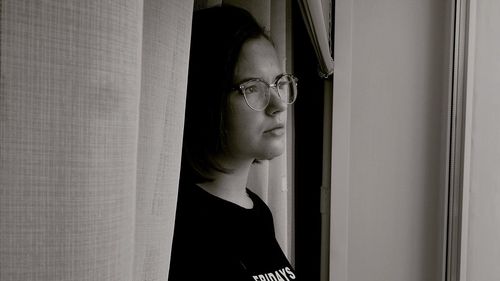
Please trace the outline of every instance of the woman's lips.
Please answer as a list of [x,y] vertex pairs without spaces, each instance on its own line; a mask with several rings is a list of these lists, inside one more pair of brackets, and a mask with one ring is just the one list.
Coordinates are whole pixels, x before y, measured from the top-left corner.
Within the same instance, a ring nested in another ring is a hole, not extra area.
[[281,136],[285,133],[285,129],[284,125],[279,125],[263,132],[266,134],[268,134],[277,136]]

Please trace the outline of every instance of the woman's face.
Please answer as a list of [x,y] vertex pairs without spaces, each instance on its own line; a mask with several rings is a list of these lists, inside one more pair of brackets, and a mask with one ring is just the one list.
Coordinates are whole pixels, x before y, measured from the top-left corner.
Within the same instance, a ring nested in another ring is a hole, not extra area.
[[[271,89],[271,94],[268,106],[262,111],[255,111],[246,104],[244,96],[240,92],[236,91],[231,92],[228,97],[228,107],[226,127],[227,133],[227,147],[226,156],[233,160],[254,160],[252,159],[262,160],[271,159],[280,155],[284,151],[285,145],[286,112],[287,106],[279,97],[275,89]],[[272,83],[282,72],[276,52],[271,43],[265,38],[249,39],[244,43],[241,50],[236,64],[233,83],[237,85],[246,80],[254,78],[262,79],[268,83]]]

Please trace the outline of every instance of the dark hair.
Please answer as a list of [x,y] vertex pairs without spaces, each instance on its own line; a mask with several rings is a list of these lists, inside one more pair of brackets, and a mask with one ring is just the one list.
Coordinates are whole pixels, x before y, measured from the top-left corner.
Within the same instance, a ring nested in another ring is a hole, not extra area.
[[233,85],[233,76],[236,63],[243,43],[249,39],[262,37],[267,38],[263,30],[256,21],[247,11],[233,6],[224,5],[194,12],[193,18],[186,106],[181,171],[181,180],[187,180],[197,183],[211,181],[210,174],[214,170],[230,172],[214,161],[213,156],[225,149],[225,122],[227,99]]

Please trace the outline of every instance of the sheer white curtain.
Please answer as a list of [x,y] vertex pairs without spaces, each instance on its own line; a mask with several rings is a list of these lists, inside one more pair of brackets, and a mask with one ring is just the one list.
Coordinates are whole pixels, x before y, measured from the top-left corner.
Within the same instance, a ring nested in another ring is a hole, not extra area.
[[334,63],[332,51],[332,47],[333,5],[332,0],[300,0],[298,1],[304,22],[316,54],[318,65],[318,73],[324,80],[324,90],[323,94],[324,98],[323,113],[323,148],[322,171],[321,202],[320,206],[321,214],[321,251],[320,280],[329,280],[330,249],[330,217],[331,171],[332,144],[333,90],[333,80],[332,76],[334,69]]
[[179,0],[109,1],[41,1],[3,0],[1,4],[0,44],[1,48],[0,109],[0,280],[167,280],[179,169],[193,1]]
[[326,78],[332,74],[334,65],[331,52],[331,48],[332,44],[331,39],[331,33],[333,21],[332,15],[333,13],[333,6],[331,0],[298,0],[302,14],[318,60],[319,67],[319,73],[322,77]]
[[[108,1],[52,1],[4,0],[1,4],[0,33],[1,59],[0,98],[0,280],[167,280],[179,174],[193,1],[180,0]],[[267,201],[274,214],[278,240],[287,254],[292,257],[292,204],[291,157],[290,153],[254,167],[249,185]],[[269,32],[275,42],[285,70],[290,72],[289,23],[290,1],[227,1],[248,8]],[[293,140],[293,121],[290,107],[288,147]],[[199,1],[203,6],[219,1]]]

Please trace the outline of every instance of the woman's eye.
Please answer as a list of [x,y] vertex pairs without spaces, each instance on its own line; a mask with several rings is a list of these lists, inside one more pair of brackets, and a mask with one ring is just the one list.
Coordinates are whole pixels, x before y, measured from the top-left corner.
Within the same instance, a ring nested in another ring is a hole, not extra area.
[[251,85],[247,87],[246,88],[246,93],[249,94],[257,93],[259,90],[257,86],[255,85]]

